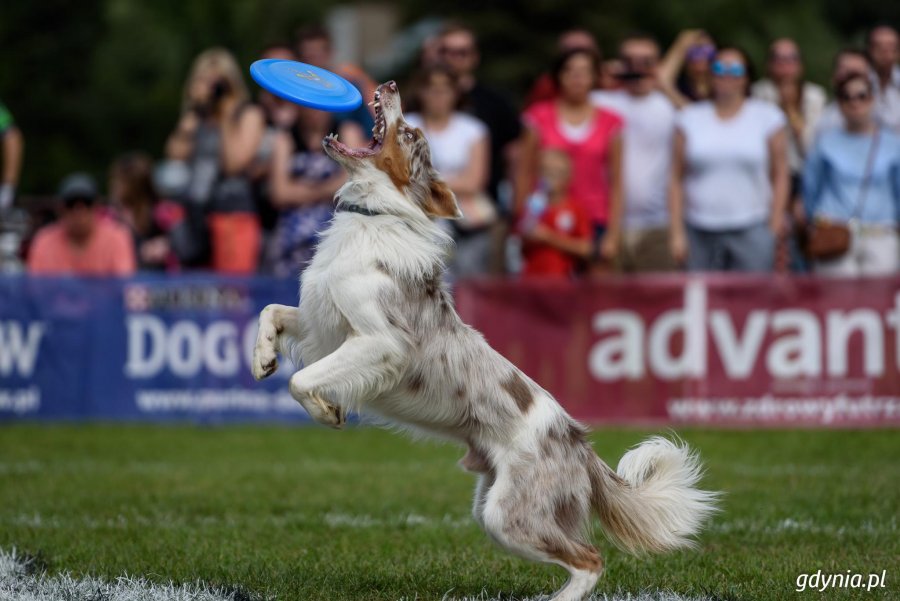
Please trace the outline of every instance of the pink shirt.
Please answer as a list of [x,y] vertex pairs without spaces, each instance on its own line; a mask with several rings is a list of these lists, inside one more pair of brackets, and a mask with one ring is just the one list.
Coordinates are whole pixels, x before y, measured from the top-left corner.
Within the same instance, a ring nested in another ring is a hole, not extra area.
[[577,141],[569,139],[562,130],[555,100],[536,103],[524,113],[524,122],[538,134],[540,150],[557,149],[564,151],[570,158],[572,165],[572,174],[568,194],[572,201],[580,206],[595,224],[606,224],[608,217],[610,183],[609,172],[609,149],[611,141],[619,134],[623,126],[623,120],[615,113],[599,107],[595,108],[593,122],[586,137]]
[[52,224],[40,230],[31,246],[28,259],[28,271],[33,274],[56,275],[126,276],[134,273],[136,269],[133,241],[130,233],[126,227],[106,218],[98,216],[93,233],[85,246],[73,246],[60,224]]

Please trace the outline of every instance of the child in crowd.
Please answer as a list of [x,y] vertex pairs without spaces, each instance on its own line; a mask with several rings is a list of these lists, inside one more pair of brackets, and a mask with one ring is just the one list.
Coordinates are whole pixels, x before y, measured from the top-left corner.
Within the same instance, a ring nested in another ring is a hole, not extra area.
[[523,255],[524,263],[523,276],[572,276],[581,261],[590,258],[592,229],[590,218],[569,196],[568,192],[571,174],[571,163],[567,153],[557,149],[549,149],[542,152],[540,158],[540,182],[537,191],[528,199],[519,228],[523,239]]

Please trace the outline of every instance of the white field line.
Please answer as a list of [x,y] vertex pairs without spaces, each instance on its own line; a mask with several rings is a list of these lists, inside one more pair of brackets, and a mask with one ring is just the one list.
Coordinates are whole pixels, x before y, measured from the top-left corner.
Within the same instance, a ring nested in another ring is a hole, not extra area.
[[869,521],[855,524],[839,524],[817,523],[811,520],[786,518],[773,522],[741,519],[710,524],[707,529],[712,532],[724,534],[736,532],[744,532],[756,534],[779,534],[793,532],[807,534],[823,534],[838,537],[846,535],[859,534],[876,535],[890,533],[897,533],[900,529],[896,518],[881,522],[873,522]]
[[[46,573],[30,574],[28,561],[15,552],[0,551],[0,601],[174,601],[235,601],[235,594],[208,587],[200,583],[182,585],[149,583],[146,579],[124,576],[109,582],[93,577],[75,578],[66,573],[49,577]],[[670,591],[655,592],[602,594],[591,595],[590,601],[712,601],[706,597],[686,597]],[[485,593],[472,597],[451,597],[449,591],[441,601],[496,601]],[[548,595],[529,598],[522,598],[517,601],[547,601]],[[418,597],[407,598],[399,601],[416,601]],[[505,601],[513,601],[507,596]]]
[[[858,473],[854,471],[843,471],[840,466],[823,464],[801,464],[791,463],[764,465],[733,462],[735,463],[723,463],[709,462],[708,470],[718,472],[729,472],[737,475],[755,478],[781,478],[788,477],[825,478],[832,480],[839,478],[859,478]],[[895,464],[879,466],[879,472],[886,476],[900,475],[900,468]]]
[[[38,513],[0,514],[0,525],[52,530],[74,528],[86,530],[121,530],[134,528],[179,529],[194,527],[212,527],[243,528],[247,526],[297,527],[325,525],[333,529],[394,529],[398,528],[451,529],[479,528],[469,515],[454,515],[430,516],[413,513],[392,514],[380,516],[332,511],[324,514],[297,513],[282,515],[262,515],[258,516],[230,515],[191,516],[166,513],[148,515],[136,514],[120,514],[112,517],[44,515]],[[704,531],[714,534],[746,533],[776,535],[787,533],[821,534],[839,538],[848,535],[871,535],[894,534],[900,532],[897,518],[881,521],[837,524],[817,522],[799,517],[770,520],[741,518],[732,520],[712,521]]]
[[124,576],[109,582],[92,577],[74,578],[66,573],[50,576],[43,573],[31,574],[29,568],[29,563],[14,550],[10,552],[0,550],[0,601],[154,601],[235,601],[235,594],[207,587],[200,583],[180,585],[150,583],[147,579]]
[[[50,462],[35,460],[11,461],[0,461],[0,476],[40,473],[55,474],[87,474],[112,472],[154,475],[177,473],[189,468],[179,462],[153,461],[135,461],[121,462],[111,459],[107,460],[89,459],[62,459]],[[314,472],[345,472],[355,470],[382,470],[386,473],[391,472],[418,472],[424,469],[432,470],[444,468],[450,471],[465,473],[451,462],[432,461],[382,460],[369,462],[361,461],[341,461],[317,458],[301,458],[289,462],[283,461],[261,463],[253,466],[253,473],[257,475],[263,473],[274,476],[297,476]]]
[[286,515],[250,516],[187,516],[162,513],[153,515],[123,514],[104,518],[87,515],[73,516],[45,515],[35,512],[10,515],[0,514],[0,525],[21,526],[36,529],[62,529],[75,527],[84,530],[120,530],[143,527],[169,530],[190,527],[223,527],[242,528],[249,525],[258,526],[287,527],[320,526],[324,524],[333,529],[404,528],[414,527],[430,529],[442,529],[479,528],[470,516],[425,516],[413,513],[382,516],[336,512],[312,515],[299,513]]
[[[52,576],[42,573],[31,574],[29,562],[15,551],[7,552],[0,550],[0,601],[175,601],[235,601],[235,594],[208,587],[200,583],[182,585],[149,583],[146,579],[124,576],[109,582],[93,577],[75,578],[66,573]],[[591,596],[589,601],[713,601],[707,597],[687,597],[669,591],[634,593],[596,594]],[[486,592],[474,597],[451,597],[451,591],[444,595],[443,601],[500,601],[488,596]],[[550,596],[522,598],[517,601],[546,601]],[[416,601],[419,597],[406,597],[399,601]],[[514,601],[507,596],[505,601]]]

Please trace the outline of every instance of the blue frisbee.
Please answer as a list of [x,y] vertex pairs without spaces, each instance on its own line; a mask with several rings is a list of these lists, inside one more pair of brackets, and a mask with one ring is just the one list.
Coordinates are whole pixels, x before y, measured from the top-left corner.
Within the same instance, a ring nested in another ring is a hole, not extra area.
[[303,106],[331,112],[343,112],[353,110],[362,104],[362,94],[347,80],[327,70],[300,62],[282,59],[263,59],[253,63],[250,68],[250,75],[260,86],[278,97]]

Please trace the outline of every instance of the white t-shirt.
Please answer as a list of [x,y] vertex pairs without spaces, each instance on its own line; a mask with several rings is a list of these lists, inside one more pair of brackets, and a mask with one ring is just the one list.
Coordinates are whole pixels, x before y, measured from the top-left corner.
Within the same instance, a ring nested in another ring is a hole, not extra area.
[[620,91],[596,91],[591,94],[591,100],[596,105],[615,112],[624,119],[623,149],[624,224],[626,229],[643,229],[661,227],[668,225],[667,190],[669,179],[677,110],[664,94],[655,91],[645,96],[636,96]]
[[452,177],[464,171],[468,165],[474,146],[488,136],[488,130],[484,123],[476,118],[464,113],[454,112],[451,116],[447,126],[439,131],[426,129],[421,115],[414,113],[403,116],[409,125],[421,129],[430,146],[433,166],[444,177]]
[[767,220],[772,200],[768,139],[786,124],[782,111],[770,103],[748,97],[737,115],[724,120],[718,116],[712,103],[708,101],[693,104],[682,109],[677,118],[677,127],[685,136],[685,172],[684,181],[685,221],[699,228],[714,231],[745,228]]

